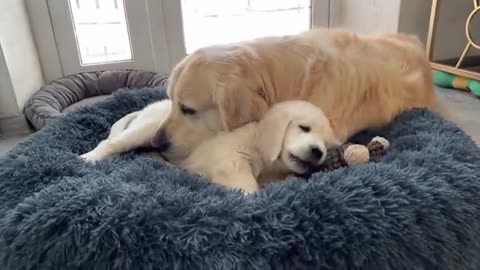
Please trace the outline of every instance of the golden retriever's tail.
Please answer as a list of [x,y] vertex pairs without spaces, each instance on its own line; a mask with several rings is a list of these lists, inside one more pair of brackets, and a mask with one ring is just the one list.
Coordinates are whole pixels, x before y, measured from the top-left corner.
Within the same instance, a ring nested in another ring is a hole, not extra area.
[[125,116],[116,122],[111,128],[110,132],[109,137],[114,136],[115,136],[120,133],[127,128],[132,121],[137,117],[140,112],[137,111],[129,114]]

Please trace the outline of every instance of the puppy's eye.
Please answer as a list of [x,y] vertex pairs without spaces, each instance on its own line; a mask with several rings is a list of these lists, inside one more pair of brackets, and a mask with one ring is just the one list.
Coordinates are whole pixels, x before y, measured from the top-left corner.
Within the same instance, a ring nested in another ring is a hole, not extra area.
[[307,133],[311,131],[311,128],[308,126],[304,125],[300,125],[298,126],[303,132]]
[[186,115],[193,115],[197,112],[195,110],[186,106],[182,104],[181,103],[180,108],[181,112]]

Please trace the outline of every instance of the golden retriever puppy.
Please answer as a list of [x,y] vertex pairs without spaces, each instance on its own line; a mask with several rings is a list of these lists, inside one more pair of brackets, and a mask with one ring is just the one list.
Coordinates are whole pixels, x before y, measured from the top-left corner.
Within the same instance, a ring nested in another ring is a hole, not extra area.
[[319,108],[305,101],[286,101],[275,105],[268,111],[260,122],[252,122],[242,126],[230,132],[220,132],[215,136],[201,143],[186,159],[179,163],[179,166],[186,169],[204,176],[214,183],[228,187],[240,189],[247,193],[256,192],[262,184],[286,178],[289,173],[303,174],[315,169],[325,160],[328,148],[339,145],[339,141],[335,136],[327,118]]
[[321,108],[331,123],[336,137],[342,142],[363,129],[385,125],[401,112],[417,107],[436,108],[436,99],[433,91],[431,70],[421,44],[416,38],[401,34],[384,34],[360,35],[342,30],[315,29],[298,35],[262,38],[228,45],[203,48],[184,58],[173,70],[168,87],[168,94],[172,101],[172,112],[167,118],[152,142],[170,161],[180,161],[186,159],[199,144],[220,132],[232,130],[252,121],[259,120],[272,105],[284,101],[298,99],[308,101]]
[[150,143],[163,121],[171,111],[171,100],[164,100],[147,105],[143,110],[130,113],[119,120],[112,126],[108,138],[102,141],[91,151],[80,156],[87,161],[93,162],[104,159],[113,154],[118,154],[142,147],[150,147]]

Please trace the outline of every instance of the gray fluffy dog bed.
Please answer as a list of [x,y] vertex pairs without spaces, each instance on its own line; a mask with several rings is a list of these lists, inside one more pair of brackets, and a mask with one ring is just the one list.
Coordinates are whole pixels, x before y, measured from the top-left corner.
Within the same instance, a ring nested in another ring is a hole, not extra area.
[[480,151],[467,135],[452,124],[427,111],[415,110],[405,113],[385,128],[357,136],[354,140],[362,140],[372,135],[382,135],[392,142],[394,148],[376,163],[312,175],[309,179],[297,179],[271,185],[256,195],[246,196],[214,185],[197,176],[170,166],[144,153],[130,153],[113,157],[94,165],[83,163],[77,156],[91,149],[108,134],[111,124],[126,114],[164,97],[163,91],[146,89],[135,92],[122,91],[92,107],[73,112],[49,125],[20,144],[0,160],[0,269],[301,269],[480,269]]
[[108,70],[106,71],[84,72],[64,77],[50,82],[39,89],[29,100],[25,105],[24,112],[26,117],[37,131],[53,120],[69,112],[84,106],[93,104],[104,99],[120,88],[138,89],[148,87],[163,87],[167,80],[167,76],[153,72],[138,70]]

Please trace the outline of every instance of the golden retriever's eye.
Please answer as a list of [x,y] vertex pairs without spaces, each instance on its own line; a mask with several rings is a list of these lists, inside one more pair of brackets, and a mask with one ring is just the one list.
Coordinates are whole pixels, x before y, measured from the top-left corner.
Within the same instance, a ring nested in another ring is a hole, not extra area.
[[181,103],[180,108],[181,112],[186,115],[193,115],[197,112],[195,110],[186,106],[182,104]]
[[304,125],[300,125],[298,126],[303,132],[307,133],[311,131],[311,128],[308,126]]

